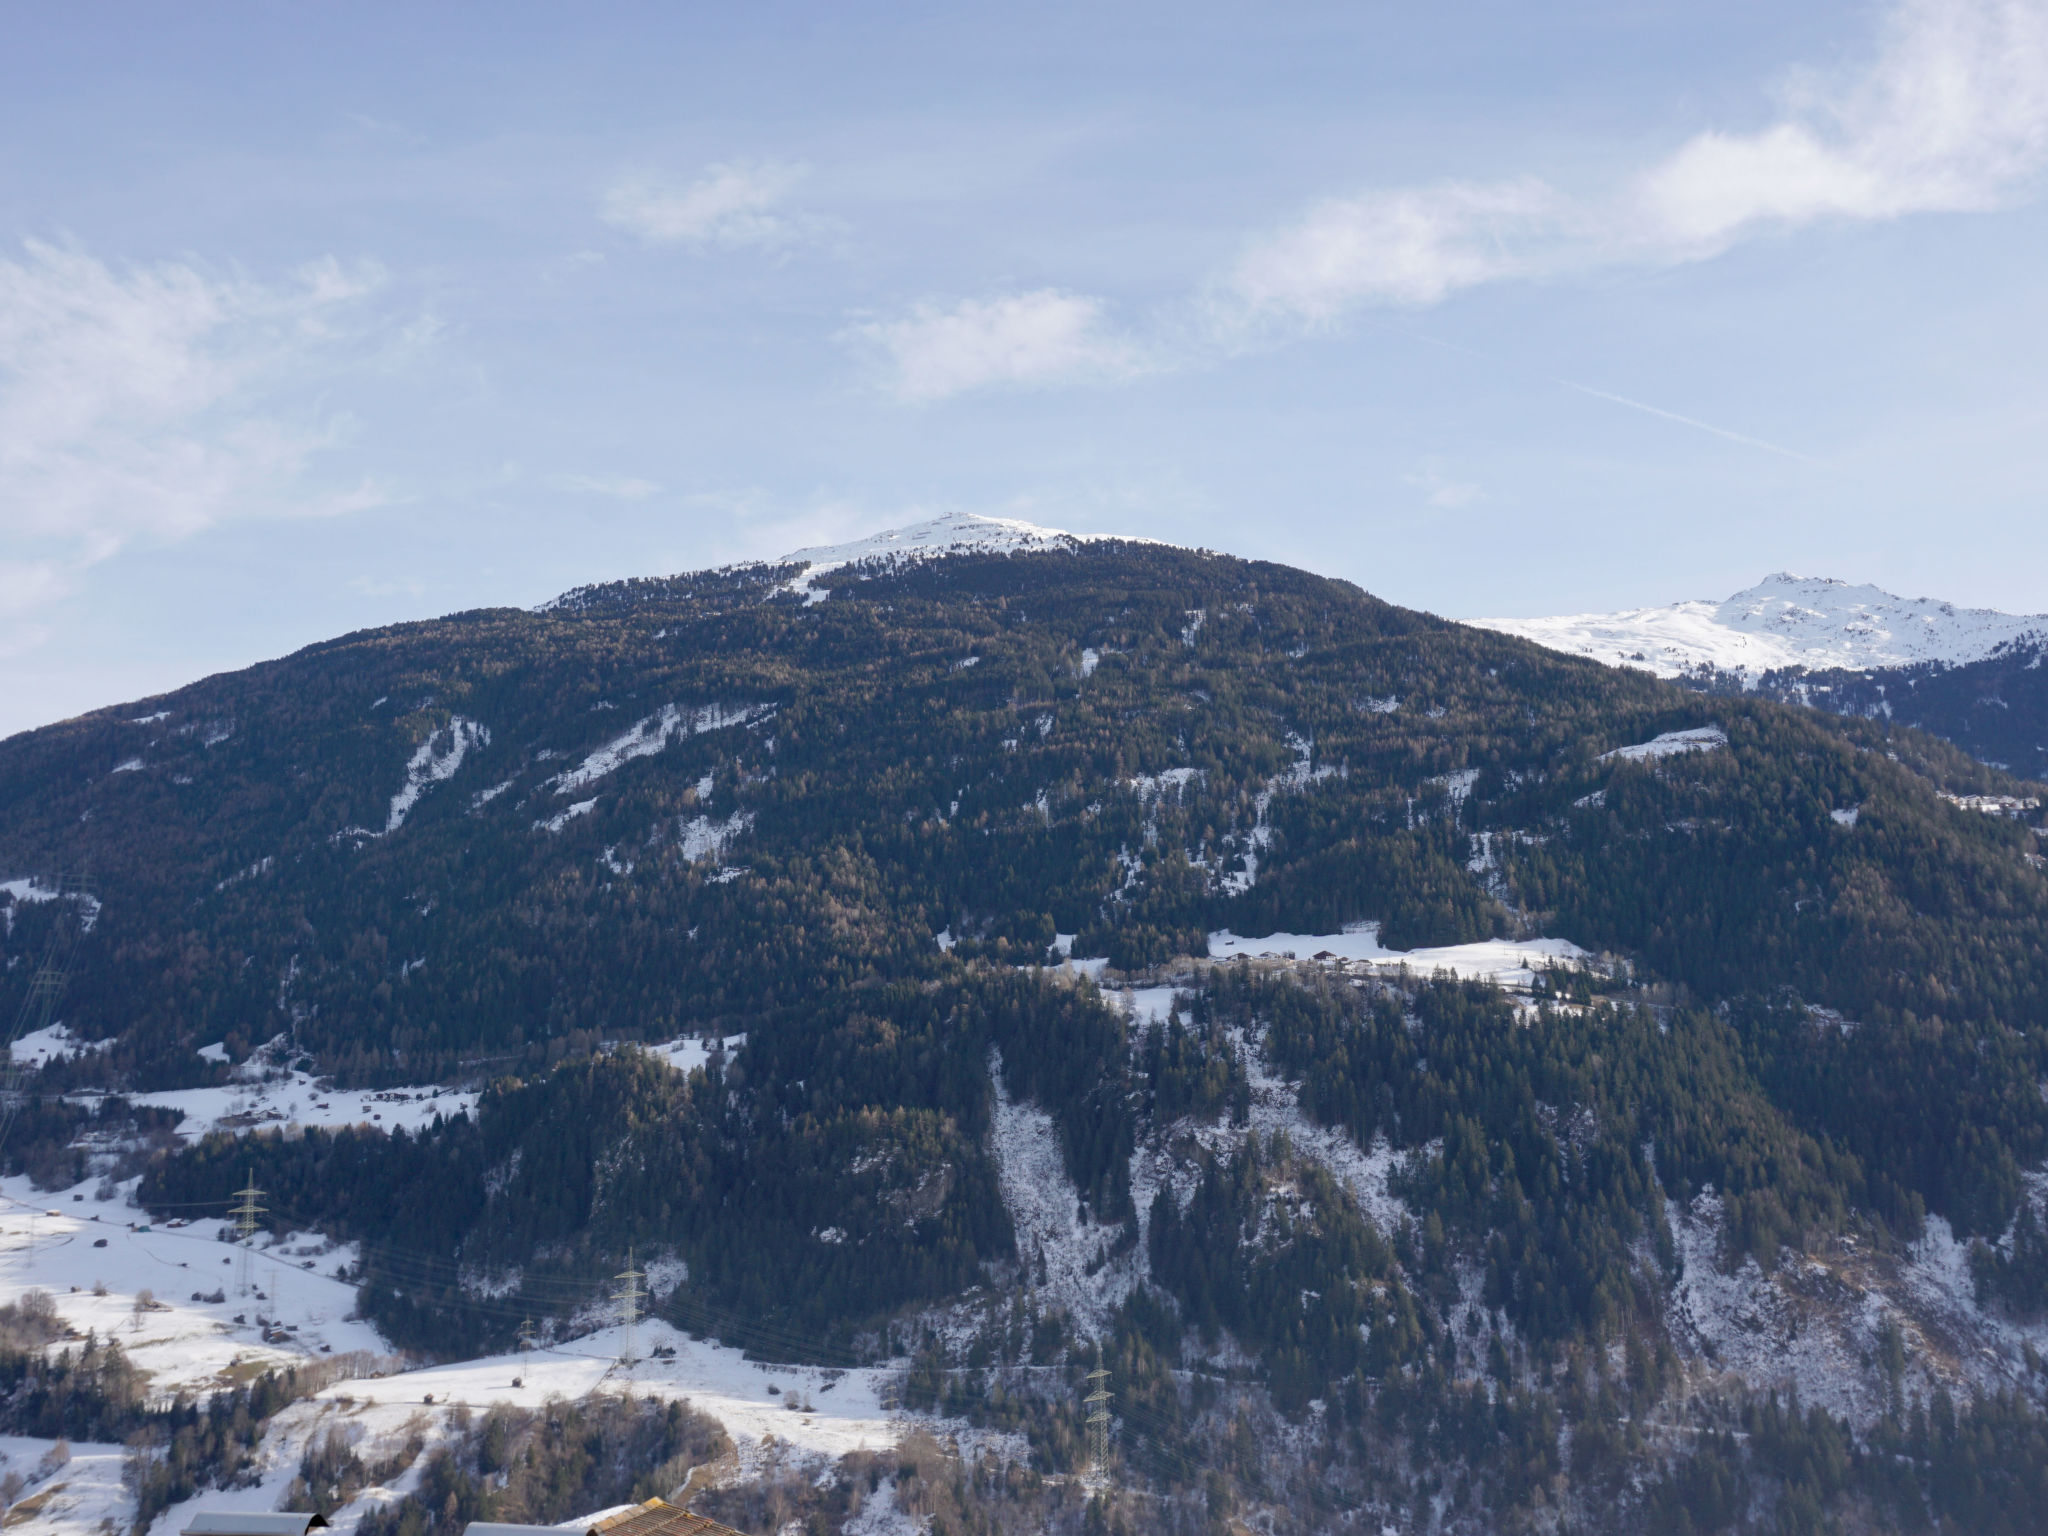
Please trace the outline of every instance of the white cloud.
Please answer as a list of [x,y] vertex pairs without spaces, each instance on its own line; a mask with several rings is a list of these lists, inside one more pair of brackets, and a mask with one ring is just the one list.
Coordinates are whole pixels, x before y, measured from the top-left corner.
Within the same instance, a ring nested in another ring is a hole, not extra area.
[[1458,184],[1325,200],[1294,226],[1254,246],[1234,272],[1231,285],[1237,298],[1255,314],[1281,313],[1312,322],[1326,322],[1359,303],[1429,305],[1457,289],[1517,274],[1527,264],[1527,241],[1557,215],[1558,197],[1539,181],[1525,180],[1486,185]]
[[1364,305],[1428,305],[1477,284],[1627,263],[1663,264],[1709,258],[1749,234],[1832,219],[1885,219],[1918,213],[1992,208],[2015,196],[2048,164],[2048,4],[2041,0],[1906,0],[1887,17],[1879,48],[1866,67],[1831,80],[1807,76],[1789,93],[1780,119],[1750,133],[1702,132],[1604,197],[1571,198],[1533,179],[1443,184],[1327,200],[1291,226],[1254,243],[1216,294],[1216,316],[1225,331],[1264,320],[1319,326]]
[[608,222],[650,243],[707,246],[773,245],[786,242],[801,231],[801,221],[778,210],[802,173],[801,168],[776,162],[710,165],[700,178],[682,187],[650,177],[626,179],[612,186],[602,198],[602,216]]
[[1638,193],[1650,236],[1686,253],[1716,251],[1754,224],[1796,225],[1827,218],[1882,219],[1920,212],[1971,210],[1996,206],[2036,173],[2048,156],[2048,9],[2036,0],[1908,0],[1888,17],[1883,46],[1869,70],[1834,87],[1806,86],[1787,119],[1750,134],[1702,133],[1650,173]]
[[986,300],[962,300],[948,307],[923,304],[901,319],[868,323],[852,328],[851,336],[879,349],[889,364],[896,393],[909,400],[934,400],[993,386],[1034,386],[1128,376],[1142,367],[1138,347],[1108,328],[1100,299],[1044,289]]
[[140,539],[170,539],[190,535],[231,516],[342,512],[380,499],[373,487],[342,493],[308,491],[298,480],[308,461],[342,430],[334,419],[282,413],[273,392],[341,340],[350,308],[382,280],[376,269],[315,262],[278,287],[209,274],[184,262],[118,270],[79,249],[29,241],[18,259],[0,258],[0,571],[0,612],[17,614],[57,598],[78,571]]

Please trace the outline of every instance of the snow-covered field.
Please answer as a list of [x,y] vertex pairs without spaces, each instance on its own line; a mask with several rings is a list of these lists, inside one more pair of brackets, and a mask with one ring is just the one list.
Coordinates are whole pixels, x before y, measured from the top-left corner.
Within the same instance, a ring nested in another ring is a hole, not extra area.
[[103,1051],[114,1043],[111,1038],[104,1041],[82,1041],[73,1038],[64,1024],[56,1023],[20,1036],[8,1047],[12,1061],[38,1068],[52,1061],[66,1059],[89,1052]]
[[[241,1250],[217,1240],[222,1212],[202,1212],[189,1226],[155,1224],[127,1200],[131,1185],[114,1200],[97,1201],[92,1182],[67,1191],[35,1191],[24,1176],[0,1180],[0,1302],[13,1302],[33,1288],[50,1292],[62,1319],[78,1330],[118,1340],[134,1363],[151,1373],[154,1392],[210,1387],[237,1361],[283,1364],[325,1353],[388,1352],[389,1347],[369,1324],[351,1320],[356,1291],[335,1276],[356,1258],[353,1248],[302,1235],[278,1243],[265,1238],[249,1256],[250,1294],[240,1291]],[[289,1344],[264,1344],[260,1319],[269,1319],[288,1334]],[[145,1289],[155,1296],[156,1308],[138,1312],[135,1301]],[[219,1303],[191,1299],[194,1293],[224,1295]]]
[[1599,761],[1617,760],[1637,762],[1650,761],[1697,751],[1711,751],[1726,746],[1728,738],[1723,730],[1714,725],[1660,734],[1649,741],[1614,749],[1600,755]]
[[[692,1037],[688,1037],[649,1048],[650,1053],[660,1057],[678,1070],[686,1074],[706,1064],[710,1060],[711,1046],[707,1041]],[[729,1058],[743,1046],[747,1037],[744,1033],[724,1037],[720,1043],[722,1050]]]
[[0,1434],[0,1476],[19,1474],[25,1483],[23,1496],[6,1515],[6,1529],[21,1536],[42,1536],[46,1533],[100,1533],[124,1530],[133,1517],[134,1502],[122,1479],[126,1448],[114,1444],[71,1442],[61,1447],[57,1442]]
[[1341,932],[1319,935],[1276,933],[1260,938],[1243,938],[1223,929],[1209,934],[1208,952],[1211,959],[1254,958],[1348,961],[1391,972],[1405,967],[1413,974],[1427,976],[1442,971],[1467,980],[1480,980],[1511,989],[1528,990],[1539,973],[1554,967],[1572,967],[1592,960],[1592,955],[1563,939],[1495,940],[1402,952],[1380,946],[1378,922],[1346,924]]
[[[313,1234],[263,1235],[245,1252],[220,1240],[221,1211],[157,1222],[131,1204],[132,1182],[99,1199],[97,1179],[67,1190],[38,1191],[24,1178],[0,1179],[0,1304],[45,1291],[74,1337],[51,1348],[75,1347],[89,1332],[114,1341],[147,1376],[152,1399],[212,1391],[267,1368],[317,1364],[339,1373],[333,1384],[271,1420],[252,1486],[208,1491],[158,1517],[151,1536],[173,1536],[197,1509],[277,1509],[309,1443],[336,1426],[366,1451],[421,1435],[428,1447],[450,1436],[454,1411],[503,1403],[526,1407],[607,1390],[688,1402],[722,1423],[738,1449],[725,1475],[744,1478],[769,1460],[827,1463],[853,1451],[888,1449],[916,1428],[978,1444],[990,1439],[961,1424],[892,1408],[900,1364],[850,1370],[758,1364],[734,1350],[644,1319],[633,1332],[635,1361],[621,1365],[626,1336],[613,1326],[526,1352],[410,1369],[371,1324],[355,1317],[355,1289],[338,1276],[355,1265],[357,1250]],[[0,1476],[18,1471],[27,1484],[7,1523],[10,1532],[103,1536],[130,1523],[134,1505],[122,1481],[123,1447],[74,1444],[63,1461],[53,1442],[0,1436]],[[295,1075],[283,1082],[148,1097],[188,1107],[188,1128],[215,1125],[263,1107],[282,1112],[311,1086]],[[334,1520],[345,1531],[371,1503],[402,1497],[418,1473],[417,1464],[391,1487],[368,1490]],[[654,1050],[685,1071],[709,1058],[705,1041],[680,1040]],[[465,1096],[407,1090],[403,1124]],[[344,1096],[320,1094],[337,1114]]]
[[[308,1445],[337,1427],[363,1451],[385,1450],[416,1434],[430,1450],[455,1434],[451,1419],[462,1412],[502,1403],[529,1408],[603,1392],[686,1402],[722,1423],[736,1448],[724,1474],[745,1479],[771,1460],[801,1459],[822,1465],[854,1451],[892,1448],[914,1426],[977,1440],[973,1431],[948,1421],[899,1414],[887,1406],[895,1374],[885,1368],[840,1372],[811,1367],[766,1366],[748,1362],[736,1351],[691,1340],[660,1323],[642,1323],[633,1335],[640,1354],[671,1347],[675,1356],[621,1366],[622,1333],[614,1327],[562,1345],[367,1378],[341,1380],[277,1415],[265,1439],[255,1485],[208,1492],[162,1513],[149,1536],[174,1536],[197,1509],[265,1511],[278,1507]],[[345,1531],[369,1508],[401,1498],[411,1489],[426,1455],[389,1487],[371,1488],[329,1519]]]
[[185,1117],[177,1129],[180,1136],[191,1141],[213,1130],[245,1131],[267,1127],[335,1127],[365,1123],[379,1129],[420,1129],[438,1116],[452,1117],[475,1106],[476,1093],[432,1087],[367,1090],[330,1089],[303,1072],[290,1071],[273,1081],[245,1081],[222,1086],[131,1095],[131,1103],[179,1110]]
[[1889,667],[1931,660],[1957,664],[1982,659],[2001,646],[2027,640],[2048,641],[2048,615],[2011,615],[1987,609],[1968,609],[1930,598],[1906,599],[1873,586],[1779,573],[1723,601],[1697,600],[1610,613],[1533,618],[1478,618],[1467,623],[1522,637],[1551,648],[1669,677],[1704,667],[1753,675],[1794,665],[1811,669]]

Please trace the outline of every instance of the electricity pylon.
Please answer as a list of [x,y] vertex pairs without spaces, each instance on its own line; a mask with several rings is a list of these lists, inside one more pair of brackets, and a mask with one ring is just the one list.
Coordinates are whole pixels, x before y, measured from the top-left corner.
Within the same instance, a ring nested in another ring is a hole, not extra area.
[[1084,1400],[1090,1411],[1086,1420],[1092,1481],[1099,1485],[1106,1480],[1108,1465],[1108,1437],[1110,1418],[1107,1406],[1113,1395],[1103,1385],[1112,1374],[1107,1368],[1099,1366],[1086,1376],[1093,1389]]
[[258,1229],[258,1217],[267,1209],[259,1203],[264,1192],[254,1183],[252,1174],[247,1185],[237,1193],[237,1204],[232,1213],[235,1224],[235,1239],[240,1249],[238,1269],[238,1285],[240,1294],[247,1296],[251,1290],[252,1241]]
[[618,1307],[622,1331],[619,1361],[620,1365],[630,1367],[635,1361],[635,1332],[645,1297],[642,1285],[646,1275],[635,1267],[630,1248],[627,1269],[616,1277],[621,1287],[615,1294],[614,1299]]

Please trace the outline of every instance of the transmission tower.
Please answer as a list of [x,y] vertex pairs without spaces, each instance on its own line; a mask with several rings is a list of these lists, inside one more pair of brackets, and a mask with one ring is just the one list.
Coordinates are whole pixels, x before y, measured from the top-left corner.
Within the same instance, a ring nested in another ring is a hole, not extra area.
[[1109,1461],[1108,1437],[1111,1418],[1107,1407],[1113,1395],[1104,1384],[1112,1374],[1107,1368],[1099,1366],[1086,1376],[1093,1389],[1084,1401],[1090,1410],[1086,1421],[1092,1482],[1099,1484],[1106,1481]]
[[642,1285],[646,1275],[635,1267],[631,1250],[629,1249],[628,1268],[616,1277],[620,1286],[614,1297],[617,1306],[622,1330],[619,1360],[620,1365],[630,1367],[635,1361],[635,1330],[640,1317],[645,1295]]
[[517,1345],[522,1356],[529,1354],[535,1345],[535,1334],[530,1318],[522,1320],[517,1337]]
[[238,1285],[240,1294],[246,1296],[251,1292],[252,1243],[258,1228],[258,1217],[267,1209],[259,1203],[263,1192],[254,1182],[252,1174],[247,1185],[237,1193],[237,1204],[232,1213],[235,1225],[235,1240],[239,1246]]

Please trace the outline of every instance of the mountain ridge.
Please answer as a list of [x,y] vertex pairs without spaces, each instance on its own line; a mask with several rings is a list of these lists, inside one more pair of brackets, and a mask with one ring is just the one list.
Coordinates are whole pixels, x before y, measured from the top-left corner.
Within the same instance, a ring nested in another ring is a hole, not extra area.
[[[1585,1530],[1667,1529],[1682,1478],[1738,1480],[1764,1511],[1789,1507],[1774,1391],[1827,1409],[1796,1428],[1843,1447],[1821,1501],[1895,1497],[1858,1468],[1909,1468],[1910,1497],[1947,1509],[1939,1460],[1889,1405],[1943,1400],[1983,1433],[2039,1434],[2035,1406],[1954,1407],[2029,1370],[2048,1269],[2034,1226],[2048,1150],[2048,873],[2034,827],[1956,804],[2019,783],[1900,723],[1702,692],[1401,608],[1310,571],[1136,541],[1027,542],[969,523],[920,543],[580,589],[540,613],[501,608],[353,635],[0,743],[0,1007],[24,1007],[39,955],[86,911],[54,877],[89,862],[93,919],[6,1162],[54,1190],[120,1174],[150,1213],[222,1210],[250,1177],[272,1193],[267,1224],[350,1244],[358,1308],[396,1343],[438,1356],[510,1353],[525,1320],[553,1343],[580,1336],[622,1266],[659,1274],[656,1314],[778,1358],[900,1374],[900,1403],[1020,1437],[1039,1477],[1079,1470],[1078,1382],[1099,1363],[1116,1370],[1131,1476],[1162,1503],[1131,1528],[1201,1530],[1226,1498],[1282,1532],[1323,1530],[1362,1510],[1402,1529],[1496,1530],[1564,1511]],[[1625,1426],[1668,1422],[1687,1431],[1678,1460]],[[1176,1469],[1239,1467],[1224,1485]]]
[[1778,572],[1724,600],[1695,600],[1615,612],[1522,619],[1476,618],[1467,622],[1614,665],[1638,667],[1669,679],[1699,672],[1729,674],[1751,682],[1766,673],[1800,667],[1812,671],[1969,664],[2015,647],[2048,643],[2048,615],[2010,615],[1995,610],[1962,608],[1939,599],[1901,597],[1876,586]]

